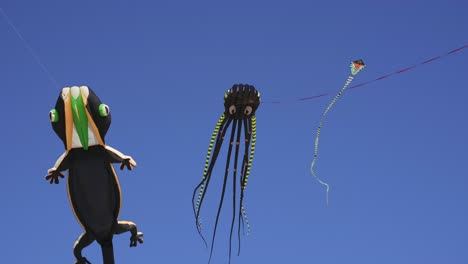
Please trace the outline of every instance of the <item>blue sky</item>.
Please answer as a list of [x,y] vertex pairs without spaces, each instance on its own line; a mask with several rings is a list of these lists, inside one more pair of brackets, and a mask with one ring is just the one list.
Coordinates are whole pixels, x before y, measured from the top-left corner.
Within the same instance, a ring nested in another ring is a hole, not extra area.
[[[58,84],[51,81],[3,17],[0,21],[0,73],[2,125],[2,182],[0,186],[2,235],[2,261],[9,263],[73,263],[72,245],[82,231],[71,211],[67,197],[65,181],[51,186],[44,179],[46,172],[64,151],[62,143],[51,129],[48,114],[63,86],[89,85],[111,109],[113,122],[106,140],[109,145],[133,157],[140,164],[133,172],[119,172],[123,193],[121,219],[134,221],[145,234],[145,244],[129,249],[128,234],[116,236],[114,242],[117,263],[207,263],[209,253],[196,233],[191,205],[192,191],[201,178],[210,135],[223,108],[223,93],[235,83],[250,83],[260,91],[264,101],[285,100],[338,91],[349,74],[349,61],[362,58],[369,66],[357,76],[354,84],[373,79],[468,44],[468,5],[467,1],[237,1],[228,3],[217,1],[37,1],[3,0],[0,7],[5,11]],[[329,114],[322,132],[317,174],[331,185],[329,207],[325,206],[325,191],[309,173],[316,127],[331,96],[303,102],[278,104],[262,103],[257,112],[258,134],[255,158],[246,194],[246,207],[253,232],[242,240],[242,254],[231,263],[390,263],[468,263],[468,175],[466,81],[468,54],[467,49],[437,61],[345,93]],[[219,198],[226,154],[222,151],[202,215],[206,234],[209,238]],[[212,263],[227,263],[231,206],[227,199],[221,218]],[[83,252],[94,263],[101,263],[100,248],[95,243]]]

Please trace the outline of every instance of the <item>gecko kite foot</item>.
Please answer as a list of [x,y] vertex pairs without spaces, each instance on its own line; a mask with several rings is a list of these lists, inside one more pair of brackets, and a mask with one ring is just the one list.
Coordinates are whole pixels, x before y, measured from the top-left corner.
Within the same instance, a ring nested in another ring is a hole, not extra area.
[[121,234],[125,232],[131,232],[130,243],[130,247],[135,247],[139,244],[143,243],[143,233],[138,231],[136,224],[130,221],[118,221],[118,225],[115,228],[115,234]]
[[130,239],[131,243],[130,242],[130,247],[135,247],[139,244],[138,243],[142,244],[144,241],[142,237],[143,237],[143,233],[142,232],[138,232],[136,235],[132,235]]
[[120,170],[122,170],[126,167],[128,170],[132,170],[135,166],[136,168],[136,162],[129,156],[127,156],[128,158],[123,159],[120,166]]
[[76,264],[91,264],[91,262],[89,262],[85,257],[81,257],[83,258],[77,260],[75,263]]
[[64,175],[60,172],[58,171],[54,168],[48,170],[48,175],[46,175],[45,179],[50,182],[51,185],[53,183],[58,184],[59,182],[59,177],[62,178],[64,178]]

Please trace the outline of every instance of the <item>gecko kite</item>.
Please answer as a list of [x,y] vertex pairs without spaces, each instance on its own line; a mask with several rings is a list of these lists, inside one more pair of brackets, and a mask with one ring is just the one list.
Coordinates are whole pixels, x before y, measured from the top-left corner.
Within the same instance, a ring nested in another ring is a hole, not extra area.
[[328,184],[324,182],[319,178],[317,176],[314,170],[314,166],[317,160],[318,154],[318,147],[320,134],[323,123],[328,112],[333,106],[354,78],[354,76],[360,72],[366,66],[362,60],[356,60],[351,63],[350,66],[351,75],[349,76],[344,85],[338,93],[334,98],[329,104],[323,113],[321,117],[319,125],[317,129],[315,141],[314,152],[314,157],[310,167],[310,171],[312,175],[316,178],[318,182],[326,187],[326,191],[327,195],[326,200],[328,206],[328,193],[330,188]]
[[139,243],[143,243],[143,233],[137,231],[137,227],[133,222],[117,220],[121,205],[121,192],[119,182],[112,163],[120,163],[121,171],[125,166],[131,171],[136,165],[135,161],[130,157],[105,144],[104,139],[111,123],[111,117],[109,107],[102,103],[92,90],[86,86],[63,87],[54,108],[50,111],[49,116],[54,131],[63,142],[66,150],[57,161],[53,168],[49,169],[46,178],[51,183],[59,184],[59,178],[64,178],[62,171],[68,170],[67,189],[69,199],[74,215],[84,230],[74,245],[73,252],[76,259],[76,264],[82,264],[91,263],[82,254],[82,250],[96,240],[101,246],[104,264],[114,264],[113,246],[112,242],[114,234],[119,234],[130,231],[131,235],[130,240],[130,247],[134,247]]
[[[200,210],[210,183],[212,172],[225,137],[230,125],[231,127],[224,178],[223,186],[215,223],[211,245],[210,257],[209,262],[211,261],[218,222],[223,202],[230,170],[231,156],[233,148],[235,148],[234,157],[234,162],[232,172],[232,190],[233,195],[232,202],[232,217],[230,233],[229,262],[231,258],[231,245],[236,216],[238,220],[237,233],[239,244],[238,254],[240,254],[240,226],[246,224],[249,230],[248,221],[246,215],[244,205],[244,194],[248,181],[254,155],[256,140],[256,118],[255,113],[260,104],[260,94],[252,85],[235,85],[224,94],[224,112],[219,119],[212,134],[205,163],[204,171],[202,180],[194,190],[192,199],[192,203],[195,216],[197,230],[204,240],[201,231]],[[238,172],[238,156],[242,145],[244,145],[242,161],[242,164]],[[239,192],[239,200],[236,200],[236,196]],[[239,184],[239,191],[235,188]],[[195,200],[197,192],[199,197]],[[239,172],[239,180],[237,178]]]

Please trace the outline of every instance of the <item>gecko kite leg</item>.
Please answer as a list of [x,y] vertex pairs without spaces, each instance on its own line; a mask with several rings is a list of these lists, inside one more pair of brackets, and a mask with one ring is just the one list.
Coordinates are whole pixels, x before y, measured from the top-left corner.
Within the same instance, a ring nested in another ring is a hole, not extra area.
[[76,259],[76,260],[75,264],[90,264],[90,263],[86,258],[82,256],[82,250],[91,244],[95,241],[94,237],[90,234],[84,231],[76,241],[73,248],[73,252]]
[[143,243],[143,233],[138,231],[136,224],[130,221],[118,221],[117,225],[116,225],[114,233],[117,234],[121,234],[125,232],[131,232],[130,243],[130,247],[136,247],[139,243]]

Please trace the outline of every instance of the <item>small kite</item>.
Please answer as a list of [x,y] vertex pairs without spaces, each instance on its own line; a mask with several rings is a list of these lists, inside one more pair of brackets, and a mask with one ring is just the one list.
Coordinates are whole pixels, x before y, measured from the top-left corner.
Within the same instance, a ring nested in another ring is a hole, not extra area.
[[330,188],[328,184],[324,182],[319,178],[317,176],[314,170],[314,166],[317,160],[318,154],[318,148],[319,140],[321,129],[323,125],[324,119],[328,112],[339,98],[354,78],[354,76],[360,72],[366,66],[362,60],[355,60],[350,65],[351,74],[346,81],[344,85],[325,110],[322,115],[320,121],[316,134],[314,152],[314,157],[310,167],[311,174],[316,178],[318,182],[326,187],[326,191],[327,195],[326,199],[326,203],[328,206],[328,193]]
[[113,234],[120,234],[126,232],[131,232],[130,247],[135,247],[139,243],[143,243],[143,233],[137,231],[137,226],[133,222],[117,220],[121,205],[121,192],[119,182],[112,163],[120,163],[121,170],[126,166],[130,171],[137,165],[132,158],[105,144],[104,139],[111,123],[111,117],[109,107],[102,103],[92,90],[86,86],[63,87],[56,103],[55,108],[50,111],[49,116],[54,131],[63,142],[66,150],[64,154],[58,159],[53,168],[49,169],[46,178],[51,183],[59,184],[59,178],[64,178],[62,171],[68,170],[67,189],[69,199],[74,215],[84,230],[75,243],[73,248],[73,252],[76,259],[76,264],[82,264],[91,263],[82,254],[82,250],[96,240],[101,246],[104,264],[114,264],[113,242]]
[[[260,94],[252,85],[235,85],[224,94],[224,112],[219,119],[212,134],[205,163],[203,177],[201,181],[194,190],[192,199],[192,203],[195,216],[197,230],[204,241],[201,231],[200,210],[204,200],[211,178],[212,172],[225,137],[230,125],[232,125],[230,134],[222,193],[217,213],[213,234],[209,262],[211,261],[218,222],[224,198],[229,172],[233,147],[235,147],[234,162],[232,171],[233,205],[233,211],[230,234],[229,257],[229,262],[231,258],[231,248],[232,238],[236,216],[238,220],[237,234],[239,242],[238,255],[240,254],[240,225],[244,226],[244,220],[249,231],[249,226],[244,206],[244,194],[248,181],[254,155],[256,140],[256,120],[255,113],[260,104]],[[244,154],[242,158],[242,164],[239,171],[239,181],[237,180],[238,166],[238,158],[242,141],[244,144]],[[238,192],[240,193],[238,202],[235,198]],[[235,187],[239,184],[239,192]],[[197,190],[198,192],[198,197],[195,201]]]

